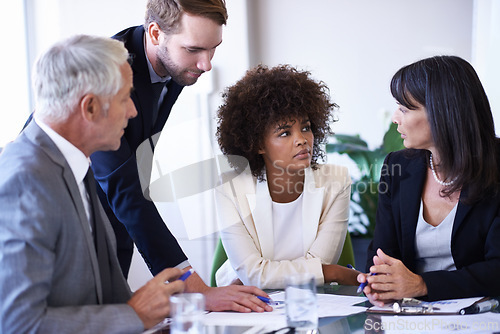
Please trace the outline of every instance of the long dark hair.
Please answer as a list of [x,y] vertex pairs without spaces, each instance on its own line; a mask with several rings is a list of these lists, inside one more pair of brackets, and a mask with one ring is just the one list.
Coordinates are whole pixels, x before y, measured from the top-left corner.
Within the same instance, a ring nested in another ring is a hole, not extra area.
[[402,105],[411,110],[417,109],[417,103],[425,107],[434,143],[440,155],[439,170],[447,179],[455,181],[443,190],[443,195],[448,196],[467,185],[467,202],[475,202],[484,196],[488,191],[498,192],[499,185],[498,146],[498,140],[495,134],[493,118],[487,96],[479,79],[473,67],[464,59],[454,56],[436,56],[418,61],[402,68],[396,72],[391,81],[391,92],[394,98]]

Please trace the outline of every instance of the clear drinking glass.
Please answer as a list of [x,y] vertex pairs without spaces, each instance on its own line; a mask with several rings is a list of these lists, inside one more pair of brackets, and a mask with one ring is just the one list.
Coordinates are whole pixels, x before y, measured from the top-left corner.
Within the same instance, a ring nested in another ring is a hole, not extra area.
[[304,329],[316,329],[318,326],[318,317],[316,293],[316,284],[314,275],[309,273],[293,274],[286,278],[285,300],[287,321],[287,325],[301,330]]
[[170,296],[172,324],[170,326],[170,333],[175,334],[200,334],[204,333],[203,319],[203,315],[205,312],[205,297],[200,293],[183,293]]

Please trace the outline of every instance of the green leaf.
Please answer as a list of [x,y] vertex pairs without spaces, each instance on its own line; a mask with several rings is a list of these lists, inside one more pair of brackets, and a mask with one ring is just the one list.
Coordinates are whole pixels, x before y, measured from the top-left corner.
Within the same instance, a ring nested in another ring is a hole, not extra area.
[[349,158],[353,160],[356,164],[363,175],[367,174],[370,172],[370,168],[371,160],[369,156],[371,152],[367,151],[363,152],[364,151],[353,151],[349,153],[347,153],[349,157]]
[[397,125],[393,123],[391,123],[388,130],[385,134],[383,140],[383,147],[386,154],[403,149],[404,149],[403,141],[399,132],[397,132]]
[[351,135],[337,134],[332,137],[338,142],[341,143],[347,143],[368,147],[366,141],[362,140],[359,135]]
[[[404,148],[403,142],[400,135],[397,131],[397,125],[391,123],[383,138],[381,146],[373,150],[369,149],[367,143],[361,139],[359,135],[351,135],[335,134],[335,142],[326,144],[326,153],[334,153],[345,154],[356,163],[361,173],[360,179],[355,181],[353,179],[351,198],[351,204],[354,203],[358,205],[369,220],[369,226],[366,226],[367,230],[366,237],[372,237],[375,225],[376,213],[378,198],[378,187],[381,169],[384,160],[387,154]],[[354,212],[355,215],[360,213]]]
[[327,153],[333,153],[335,152],[341,154],[349,154],[353,152],[366,152],[370,151],[369,148],[364,146],[352,143],[330,143],[326,144],[326,149]]

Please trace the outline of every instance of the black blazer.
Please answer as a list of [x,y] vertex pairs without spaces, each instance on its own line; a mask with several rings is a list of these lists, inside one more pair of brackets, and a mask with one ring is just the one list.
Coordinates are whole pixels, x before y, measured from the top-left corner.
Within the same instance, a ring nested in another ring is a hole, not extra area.
[[[158,102],[153,96],[153,91],[144,50],[144,30],[142,26],[128,28],[117,34],[113,38],[123,41],[130,54],[132,63],[134,91],[132,93],[132,99],[138,112],[138,116],[130,120],[121,141],[121,145],[118,151],[98,152],[94,153],[91,157],[93,171],[101,189],[99,194],[101,201],[112,224],[116,234],[119,258],[126,275],[128,268],[133,245],[129,240],[128,233],[137,246],[154,276],[164,268],[176,266],[187,259],[178,243],[166,226],[153,203],[147,199],[147,189],[143,192],[139,177],[136,155],[137,148],[142,144],[147,145],[145,152],[149,154],[148,160],[152,162],[154,146],[149,144],[151,136],[158,134],[163,129],[172,107],[184,87],[171,80],[168,85],[168,92],[160,109],[155,125],[152,116],[153,104]],[[125,259],[119,251],[125,250]],[[149,173],[144,179],[149,180]],[[125,225],[126,231],[122,230]]]
[[[421,274],[428,288],[427,300],[434,300],[481,296],[500,296],[500,287],[498,283],[500,275],[500,196],[489,196],[472,205],[459,202],[453,226],[451,242],[451,251],[457,270],[428,272]],[[416,266],[415,234],[422,192],[427,166],[425,150],[403,150],[388,154],[382,167],[374,238],[368,249],[366,271],[368,272],[377,249],[381,248],[385,253],[402,261],[411,271],[415,272]],[[467,195],[467,190],[464,186],[460,199]]]

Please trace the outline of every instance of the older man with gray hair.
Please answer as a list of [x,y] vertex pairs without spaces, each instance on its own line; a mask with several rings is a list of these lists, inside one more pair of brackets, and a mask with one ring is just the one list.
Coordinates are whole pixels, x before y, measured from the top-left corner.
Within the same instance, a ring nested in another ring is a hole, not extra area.
[[89,164],[89,156],[99,150],[118,150],[128,120],[138,115],[130,96],[133,86],[132,70],[128,62],[128,52],[121,42],[107,38],[79,35],[56,44],[40,57],[35,67],[34,84],[37,104],[34,119],[13,142],[8,145],[0,156],[0,288],[0,333],[136,333],[153,326],[168,316],[170,311],[169,296],[184,290],[184,283],[176,279],[182,274],[182,270],[172,268],[163,270],[143,287],[132,294],[122,274],[116,255],[116,244],[113,231],[96,195],[95,184]]

